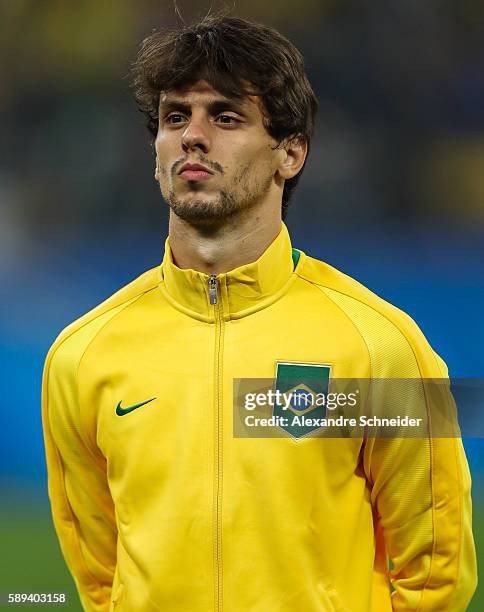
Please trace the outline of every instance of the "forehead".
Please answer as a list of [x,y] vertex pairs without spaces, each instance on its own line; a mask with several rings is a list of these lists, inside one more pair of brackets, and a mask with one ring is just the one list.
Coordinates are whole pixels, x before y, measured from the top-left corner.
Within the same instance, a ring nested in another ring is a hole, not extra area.
[[248,95],[241,98],[228,96],[215,89],[211,84],[204,80],[200,80],[195,83],[182,88],[163,91],[160,94],[160,106],[171,102],[178,101],[185,104],[202,105],[210,104],[215,101],[224,101],[244,107],[247,111],[260,112],[260,96]]

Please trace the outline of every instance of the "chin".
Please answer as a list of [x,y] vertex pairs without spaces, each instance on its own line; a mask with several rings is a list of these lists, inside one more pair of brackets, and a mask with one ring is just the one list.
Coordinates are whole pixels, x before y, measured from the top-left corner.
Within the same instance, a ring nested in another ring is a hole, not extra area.
[[203,224],[212,224],[223,221],[238,212],[239,208],[235,200],[225,194],[220,194],[216,196],[201,196],[201,194],[193,194],[193,196],[178,197],[172,192],[167,200],[172,212],[182,219],[189,222]]

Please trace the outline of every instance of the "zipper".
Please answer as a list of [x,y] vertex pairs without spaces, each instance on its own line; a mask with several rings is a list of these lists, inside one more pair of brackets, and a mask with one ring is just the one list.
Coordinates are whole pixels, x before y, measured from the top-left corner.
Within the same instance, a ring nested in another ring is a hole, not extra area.
[[222,302],[218,299],[217,285],[218,281],[216,275],[210,275],[208,282],[210,304],[214,306],[215,322],[214,400],[214,444],[215,453],[214,462],[214,483],[213,506],[214,518],[213,522],[214,552],[214,581],[215,591],[214,596],[216,612],[221,612],[223,604],[222,561],[222,512],[223,454],[222,387],[222,352],[224,331]]
[[208,282],[210,304],[212,305],[216,305],[217,303],[217,279],[216,275],[210,275]]

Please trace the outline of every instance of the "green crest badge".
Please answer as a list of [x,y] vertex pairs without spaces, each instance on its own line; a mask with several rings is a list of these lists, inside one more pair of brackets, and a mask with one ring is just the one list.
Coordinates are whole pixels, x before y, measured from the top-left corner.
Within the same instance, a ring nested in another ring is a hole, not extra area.
[[280,426],[294,438],[300,438],[318,429],[320,425],[310,423],[326,417],[326,408],[324,400],[328,392],[330,378],[331,366],[321,364],[276,362],[276,370],[275,393],[279,392],[280,401],[274,401],[273,415],[283,417],[285,423]]

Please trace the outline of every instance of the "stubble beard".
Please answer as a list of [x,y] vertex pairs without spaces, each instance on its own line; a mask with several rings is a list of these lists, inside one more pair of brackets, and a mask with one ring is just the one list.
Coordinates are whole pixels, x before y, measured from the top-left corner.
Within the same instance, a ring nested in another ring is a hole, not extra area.
[[[190,223],[203,225],[207,225],[223,223],[255,206],[269,191],[272,181],[272,175],[268,175],[257,180],[252,179],[253,161],[242,168],[234,179],[230,190],[221,189],[215,197],[205,198],[190,197],[180,198],[171,190],[166,193],[162,193],[172,212],[180,218]],[[197,183],[193,182],[192,188],[196,189]],[[203,189],[203,183],[200,183],[201,189]]]

